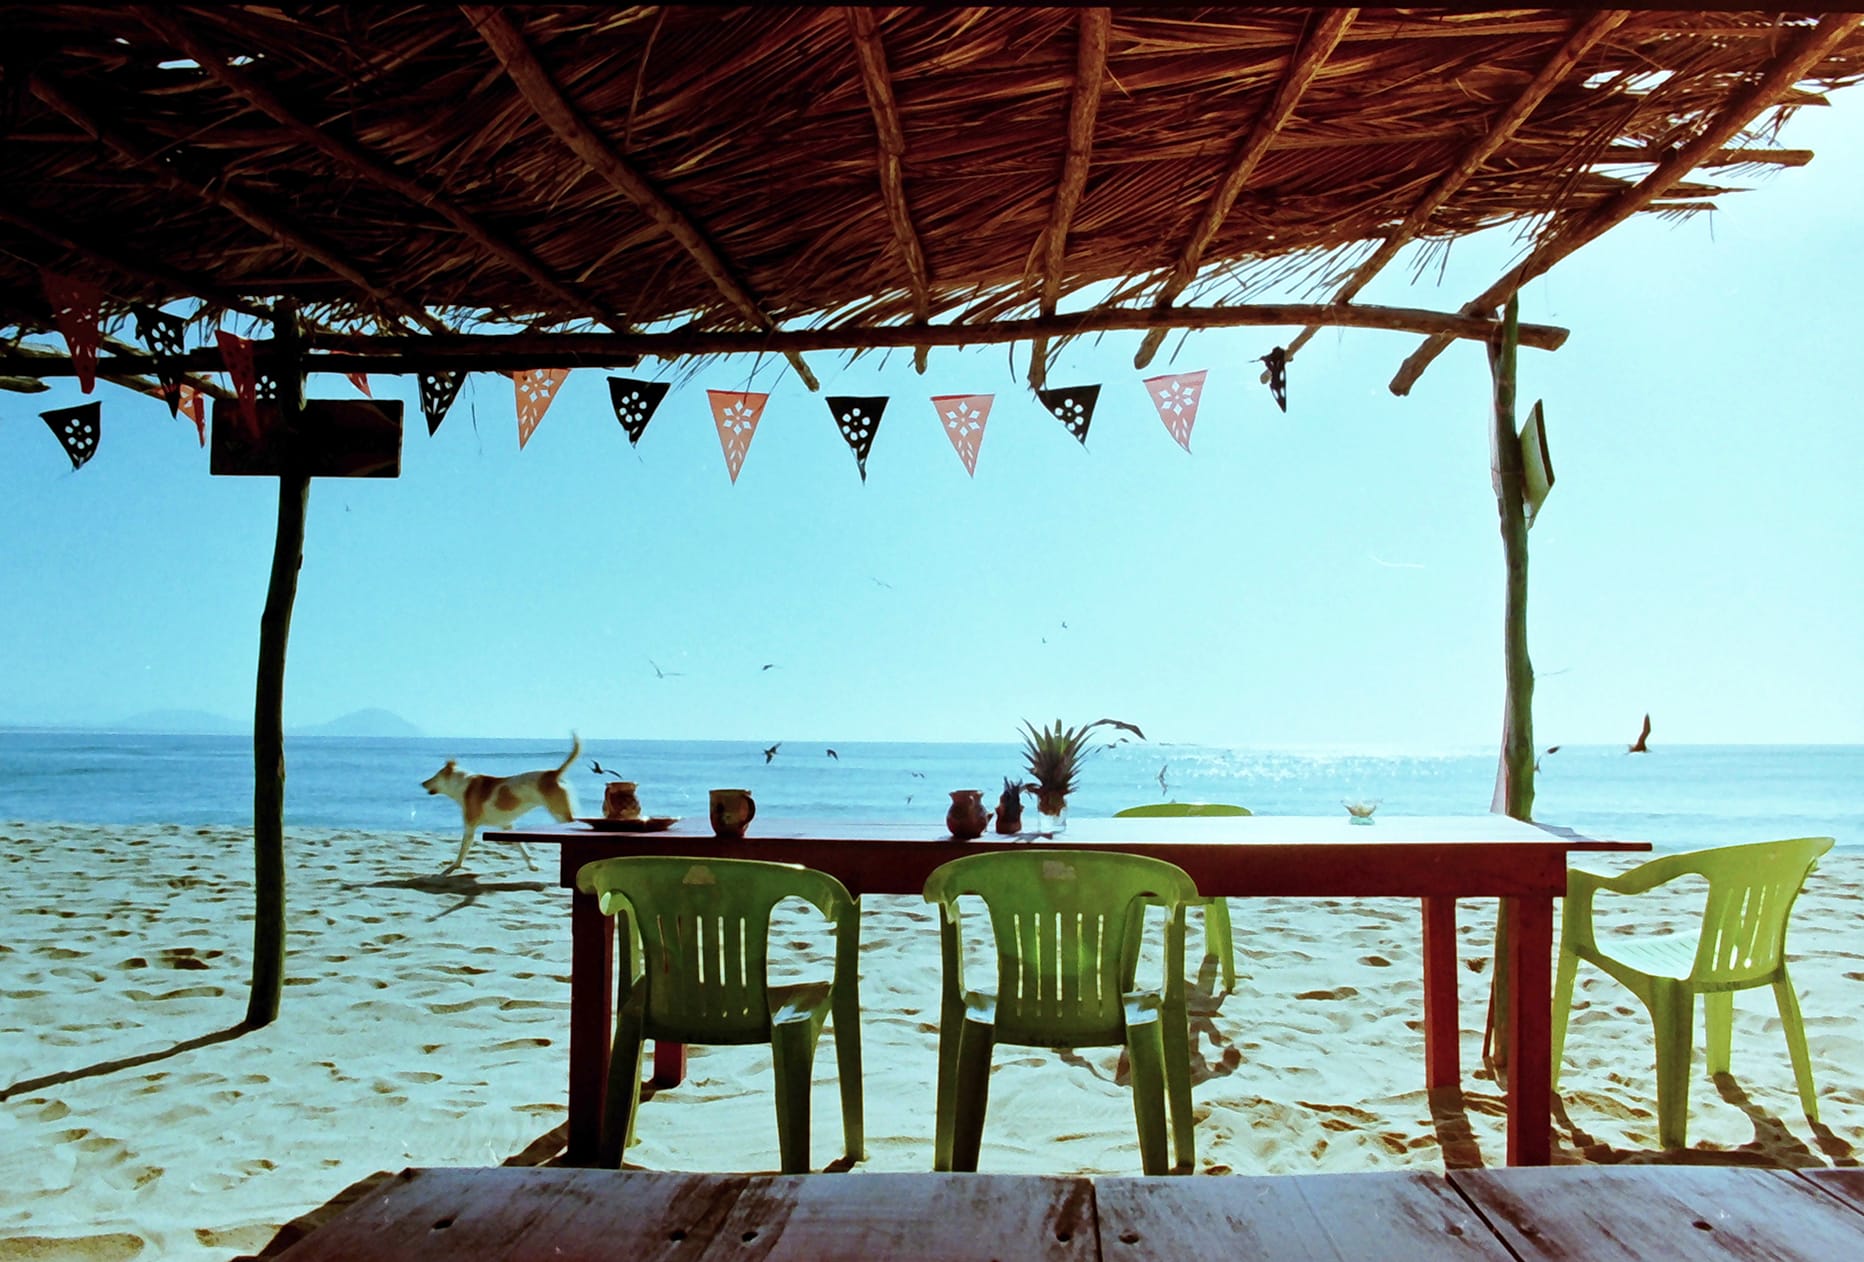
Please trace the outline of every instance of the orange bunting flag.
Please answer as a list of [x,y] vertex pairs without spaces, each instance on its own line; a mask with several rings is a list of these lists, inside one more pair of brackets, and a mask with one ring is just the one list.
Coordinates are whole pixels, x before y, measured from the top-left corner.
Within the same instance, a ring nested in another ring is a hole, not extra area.
[[248,433],[256,439],[259,431],[256,403],[258,385],[252,343],[246,339],[222,330],[216,330],[216,337],[225,371],[235,390],[237,411]]
[[934,396],[932,400],[949,439],[970,475],[974,476],[984,430],[995,395],[952,395],[948,396]]
[[1201,370],[1191,373],[1164,375],[1144,380],[1144,384],[1167,430],[1178,444],[1189,453],[1191,434],[1208,371]]
[[206,442],[205,428],[206,406],[206,396],[192,385],[184,382],[177,385],[179,409],[190,416],[197,428],[200,446],[204,447]]
[[366,396],[372,398],[372,392],[367,373],[346,373],[347,379]]
[[100,334],[99,322],[102,291],[96,284],[82,279],[65,276],[41,269],[42,282],[58,328],[65,339],[82,392],[88,394],[93,391]]
[[735,484],[769,395],[764,393],[732,392],[707,389],[708,396],[731,481]]
[[570,369],[530,369],[511,374],[514,381],[518,422],[519,445],[521,450],[535,431],[569,373]]

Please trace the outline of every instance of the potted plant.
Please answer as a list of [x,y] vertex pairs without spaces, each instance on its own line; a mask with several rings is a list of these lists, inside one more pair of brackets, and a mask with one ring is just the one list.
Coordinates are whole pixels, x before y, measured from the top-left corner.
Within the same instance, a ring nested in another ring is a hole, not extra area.
[[1077,786],[1080,766],[1087,756],[1107,746],[1089,744],[1089,734],[1102,727],[1116,727],[1144,740],[1143,734],[1137,726],[1120,720],[1105,718],[1075,727],[1065,727],[1058,718],[1052,727],[1037,728],[1025,719],[1023,723],[1026,766],[1033,782],[1039,814],[1038,831],[1054,834],[1065,829],[1067,799]]
[[1033,791],[1033,786],[1006,776],[995,815],[996,821],[995,831],[1002,835],[1012,835],[1022,832],[1022,794],[1026,791]]

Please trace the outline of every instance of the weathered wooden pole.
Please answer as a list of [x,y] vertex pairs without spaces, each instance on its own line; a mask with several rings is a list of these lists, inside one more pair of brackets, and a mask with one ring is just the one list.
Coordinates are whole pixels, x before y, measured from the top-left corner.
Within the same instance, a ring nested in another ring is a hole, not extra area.
[[255,912],[251,987],[246,1025],[257,1028],[278,1017],[286,952],[285,866],[283,845],[285,769],[282,709],[288,634],[301,564],[310,479],[300,471],[294,448],[304,401],[301,332],[295,310],[286,309],[276,319],[272,372],[277,382],[279,431],[286,443],[286,458],[281,462],[275,544],[267,595],[261,620],[254,714],[254,776]]
[[[1489,355],[1493,383],[1492,448],[1492,479],[1496,495],[1506,572],[1504,632],[1505,693],[1502,740],[1491,810],[1524,821],[1531,820],[1534,795],[1534,746],[1532,730],[1533,673],[1527,643],[1528,531],[1525,514],[1525,470],[1516,423],[1516,384],[1518,297],[1509,297],[1498,341],[1490,342]],[[1485,1035],[1485,1054],[1500,1072],[1507,1068],[1509,979],[1501,962],[1507,960],[1512,928],[1505,900],[1497,912],[1489,1018]]]

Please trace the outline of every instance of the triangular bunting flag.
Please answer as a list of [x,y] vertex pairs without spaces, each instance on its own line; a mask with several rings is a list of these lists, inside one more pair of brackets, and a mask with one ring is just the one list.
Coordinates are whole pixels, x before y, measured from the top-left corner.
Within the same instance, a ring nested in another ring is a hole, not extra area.
[[616,418],[627,434],[631,445],[637,445],[649,421],[668,391],[669,384],[645,380],[610,377],[607,381]]
[[994,395],[955,395],[951,396],[934,396],[932,400],[949,439],[970,475],[974,476],[981,443]]
[[346,378],[362,393],[368,397],[373,398],[372,392],[367,373],[345,373]]
[[63,446],[75,470],[81,467],[95,454],[100,426],[101,401],[93,401],[85,404],[42,412],[42,417]]
[[708,389],[708,395],[731,480],[735,484],[768,397],[768,393],[728,392]]
[[204,447],[206,442],[205,428],[206,406],[206,396],[200,391],[190,384],[183,382],[177,386],[177,401],[181,410],[187,413],[196,425],[201,446]]
[[1096,384],[1076,387],[1039,389],[1035,392],[1045,408],[1066,426],[1070,432],[1084,447],[1101,386]]
[[1259,360],[1266,365],[1269,388],[1281,411],[1286,413],[1286,372],[1287,358],[1283,348],[1275,347]]
[[865,482],[865,466],[887,401],[887,396],[829,396],[826,401],[844,439],[854,453],[861,479]]
[[258,385],[251,341],[222,330],[216,330],[216,337],[226,373],[234,387],[238,413],[249,434],[257,439],[259,429],[256,409]]
[[172,416],[176,416],[180,399],[181,371],[177,361],[183,350],[185,323],[181,318],[146,306],[139,305],[132,307],[137,337],[142,341],[156,360],[155,373]]
[[464,373],[420,373],[419,382],[420,404],[431,436],[436,432],[456,397],[464,378]]
[[569,373],[570,369],[530,369],[511,374],[514,382],[518,422],[519,445],[521,450],[535,431]]
[[99,326],[102,291],[95,283],[41,269],[42,282],[58,328],[65,339],[82,392],[87,394],[93,391],[100,333]]
[[1192,373],[1164,375],[1146,379],[1144,383],[1161,419],[1172,436],[1186,451],[1190,452],[1190,439],[1207,372],[1202,370]]

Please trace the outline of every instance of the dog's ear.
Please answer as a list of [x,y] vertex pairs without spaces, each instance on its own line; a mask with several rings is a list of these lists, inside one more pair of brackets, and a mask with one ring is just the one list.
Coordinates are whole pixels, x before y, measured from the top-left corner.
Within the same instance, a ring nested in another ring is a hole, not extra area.
[[443,767],[443,771],[452,771],[456,769],[456,760],[450,758]]

